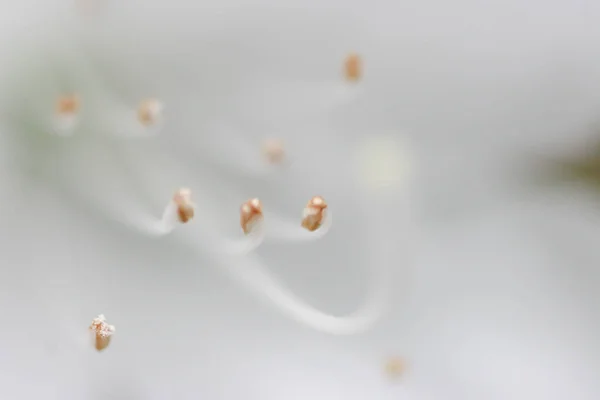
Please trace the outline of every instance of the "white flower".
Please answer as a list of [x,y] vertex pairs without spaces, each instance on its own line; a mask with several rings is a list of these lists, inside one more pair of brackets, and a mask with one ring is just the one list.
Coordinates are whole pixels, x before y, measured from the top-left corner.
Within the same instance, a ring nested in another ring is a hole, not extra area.
[[[21,13],[2,18],[11,45],[3,48],[0,68],[1,214],[4,234],[2,290],[6,367],[0,398],[96,398],[376,398],[380,399],[501,398],[585,398],[591,391],[587,373],[594,365],[581,349],[593,348],[594,319],[582,300],[594,277],[576,279],[570,270],[583,274],[576,257],[560,262],[561,243],[546,246],[560,214],[593,225],[591,214],[553,213],[514,187],[525,154],[559,130],[567,131],[597,110],[592,94],[595,66],[573,43],[581,39],[589,50],[596,35],[569,33],[549,15],[553,5],[519,5],[526,19],[508,2],[493,2],[484,9],[470,3],[471,16],[457,4],[420,3],[395,11],[391,4],[308,2],[242,5],[235,1],[194,3],[132,0],[109,3],[100,15],[76,15],[72,2],[24,0]],[[86,328],[99,310],[120,328],[108,350],[99,354],[90,348]],[[248,294],[253,292],[294,320],[327,333],[365,333],[359,340],[325,337],[258,306]],[[303,210],[313,196],[323,196],[328,206],[314,233],[302,228]],[[406,369],[395,386],[381,373],[392,354],[406,360]],[[240,204],[260,197],[262,216],[244,228]],[[350,81],[344,78],[343,63],[356,52],[360,58]],[[264,158],[265,143],[284,143],[283,162],[277,149],[272,160]],[[540,17],[558,31],[531,30]],[[554,10],[561,20],[568,10]]]

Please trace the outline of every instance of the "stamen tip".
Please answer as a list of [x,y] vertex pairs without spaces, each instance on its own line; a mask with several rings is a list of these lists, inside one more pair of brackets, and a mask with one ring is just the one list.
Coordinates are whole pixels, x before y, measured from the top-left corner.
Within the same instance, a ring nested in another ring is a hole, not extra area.
[[261,201],[257,198],[253,198],[242,204],[240,211],[240,224],[243,231],[246,235],[252,232],[255,227],[263,220],[262,205]]
[[280,164],[284,161],[285,157],[285,153],[283,141],[276,139],[269,139],[264,142],[263,147],[263,152],[267,161],[271,164]]
[[178,220],[182,223],[186,223],[190,221],[194,216],[194,205],[191,199],[191,190],[187,188],[182,188],[177,191],[173,197],[173,201],[177,207]]
[[398,357],[392,357],[386,361],[384,368],[385,374],[390,378],[395,380],[401,378],[405,374],[407,367],[406,362],[402,358]]
[[61,96],[57,99],[56,106],[56,113],[61,115],[68,114],[75,114],[79,111],[80,105],[80,101],[79,97],[75,94],[70,94]]
[[141,125],[145,127],[149,127],[154,125],[158,123],[162,118],[164,106],[162,102],[154,98],[150,98],[142,101],[139,106],[137,111],[138,119]]
[[74,94],[67,94],[59,97],[56,101],[54,119],[54,129],[55,133],[62,135],[70,134],[76,126],[78,122],[78,116],[80,108],[80,101],[78,96]]
[[102,313],[93,319],[89,329],[94,335],[94,346],[97,351],[101,351],[106,349],[110,345],[110,340],[115,331],[115,327],[106,323],[106,319]]
[[355,52],[351,52],[346,58],[344,64],[344,73],[346,80],[353,82],[357,81],[361,78],[362,74],[362,60],[360,56]]
[[306,229],[312,232],[320,228],[322,224],[325,219],[325,213],[328,206],[323,197],[319,196],[315,196],[309,201],[304,209],[303,215],[302,226]]

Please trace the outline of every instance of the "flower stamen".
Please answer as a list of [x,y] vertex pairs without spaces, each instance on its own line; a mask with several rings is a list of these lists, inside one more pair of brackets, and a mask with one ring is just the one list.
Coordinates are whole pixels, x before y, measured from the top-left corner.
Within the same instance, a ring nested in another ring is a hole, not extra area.
[[80,100],[78,96],[74,94],[60,96],[56,101],[55,110],[54,132],[60,135],[67,135],[72,133],[78,122],[78,117],[80,109]]
[[312,232],[320,228],[325,220],[326,215],[327,211],[327,204],[323,198],[319,196],[315,196],[309,201],[304,209],[303,215],[303,219],[301,225],[306,229]]
[[264,142],[263,147],[263,153],[267,161],[271,164],[282,164],[285,158],[285,154],[283,142],[281,140],[273,139],[269,139]]
[[387,377],[391,379],[396,380],[402,377],[406,371],[407,368],[406,363],[402,358],[398,357],[392,357],[385,362],[384,369]]
[[141,101],[139,106],[137,110],[137,116],[138,120],[142,126],[147,128],[155,125],[161,122],[162,118],[162,114],[164,106],[159,100],[152,98]]
[[345,60],[344,65],[344,74],[347,81],[353,82],[357,82],[361,78],[362,74],[362,61],[359,55],[353,52],[348,55]]
[[269,237],[278,241],[295,242],[317,240],[325,236],[329,231],[332,225],[332,214],[328,205],[321,196],[315,196],[308,202],[303,211],[302,221],[299,227],[297,220],[287,220],[275,215],[268,215],[269,225]]
[[245,202],[240,208],[240,224],[243,231],[246,236],[251,233],[256,229],[260,229],[263,221],[262,205],[261,201],[257,198],[253,198]]
[[194,215],[194,205],[191,200],[191,191],[186,188],[182,188],[176,192],[173,198],[173,201],[177,207],[177,212],[178,218],[181,223],[186,223],[193,219]]
[[103,351],[109,346],[111,338],[115,331],[115,327],[106,323],[105,315],[101,314],[94,318],[89,328],[94,336],[94,346],[97,351]]

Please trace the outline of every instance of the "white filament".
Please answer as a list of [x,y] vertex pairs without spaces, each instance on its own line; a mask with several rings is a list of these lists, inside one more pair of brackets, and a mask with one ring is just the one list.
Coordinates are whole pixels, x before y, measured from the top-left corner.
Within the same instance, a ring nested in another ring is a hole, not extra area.
[[[218,203],[211,202],[209,197],[199,195],[194,205],[195,213],[194,219],[188,223],[192,229],[190,233],[180,239],[187,240],[191,247],[205,246],[208,250],[221,254],[243,255],[253,251],[261,245],[265,237],[265,227],[263,221],[254,223],[250,233],[239,238],[226,238],[217,233],[211,227],[219,226],[219,220],[213,216],[225,211],[219,209]],[[175,172],[181,181],[188,182],[197,181],[198,176],[193,176],[175,160],[166,157],[160,159],[160,163],[154,163],[145,167],[145,171],[139,171],[143,183],[147,184],[149,188],[164,179],[171,181],[170,175],[161,174],[156,164],[167,165],[170,172]],[[177,217],[177,208],[170,204],[171,208],[167,207],[160,222],[145,217],[138,211],[136,218],[131,220],[129,225],[150,234],[160,235],[169,233],[178,222]],[[122,222],[128,223],[127,219]]]
[[61,115],[59,114],[54,117],[53,127],[53,131],[56,135],[61,136],[71,136],[78,125],[79,119],[76,114],[69,114]]
[[164,209],[161,217],[157,217],[143,210],[135,200],[132,189],[124,177],[123,164],[112,146],[104,146],[99,142],[93,150],[89,150],[86,146],[80,148],[73,147],[64,161],[64,181],[57,182],[67,190],[70,196],[82,199],[104,213],[110,218],[146,235],[155,236],[163,236],[172,232],[174,228],[180,224],[177,211],[178,207],[171,198]]
[[135,208],[128,210],[125,212],[121,212],[122,216],[120,219],[124,224],[141,232],[147,235],[154,236],[163,236],[171,233],[179,222],[178,217],[177,205],[172,201],[165,207],[162,218],[158,219],[143,213]]
[[301,226],[300,222],[297,220],[285,220],[274,215],[265,214],[265,217],[268,222],[268,227],[267,234],[269,238],[281,241],[292,241],[296,242],[305,241],[310,241],[320,239],[328,233],[332,225],[332,215],[330,209],[328,208],[324,210],[324,219],[320,227],[316,230],[311,232]]
[[91,196],[87,199],[92,202],[95,206],[103,210],[110,218],[123,224],[128,227],[145,235],[158,237],[170,234],[180,222],[178,218],[178,207],[172,200],[168,203],[164,210],[161,218],[157,218],[144,212],[139,208],[132,205],[127,205],[122,201],[117,201],[113,202],[109,200],[94,198]]
[[251,232],[241,239],[236,239],[220,238],[212,245],[212,250],[223,254],[234,255],[245,255],[253,251],[263,243],[265,236],[265,229],[264,222],[260,222],[254,223]]
[[244,258],[230,264],[230,271],[232,275],[250,289],[269,299],[274,305],[288,317],[316,330],[335,335],[350,335],[363,332],[371,328],[382,316],[386,310],[389,302],[390,268],[392,261],[389,255],[389,251],[393,246],[380,239],[385,238],[389,239],[394,236],[393,228],[386,219],[385,210],[380,207],[369,207],[369,211],[381,214],[369,219],[371,225],[366,234],[371,241],[369,250],[370,254],[369,266],[374,266],[368,294],[363,304],[354,312],[344,317],[340,317],[328,314],[313,307],[296,295],[275,278],[261,262],[256,255],[251,254]]

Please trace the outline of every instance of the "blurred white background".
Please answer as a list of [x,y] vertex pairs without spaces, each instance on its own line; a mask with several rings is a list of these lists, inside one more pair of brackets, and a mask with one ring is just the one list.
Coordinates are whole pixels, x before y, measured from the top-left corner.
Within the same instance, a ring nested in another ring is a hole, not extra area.
[[[98,0],[96,9],[87,14],[67,0],[0,2],[2,100],[0,194],[1,298],[0,399],[284,399],[457,399],[596,399],[600,397],[600,322],[597,288],[600,283],[600,193],[584,183],[543,185],[535,178],[547,158],[577,155],[595,144],[600,106],[600,6],[592,1],[430,0],[416,2],[319,0],[283,1]],[[215,237],[239,235],[238,206],[249,197],[258,196],[275,212],[298,220],[306,200],[319,193],[329,200],[336,219],[329,235],[312,243],[266,243],[256,252],[272,272],[319,309],[342,315],[359,306],[371,272],[383,261],[393,269],[391,310],[367,332],[352,336],[328,335],[294,322],[230,276],[226,260],[210,254],[199,233],[213,232]],[[207,207],[194,223],[160,239],[145,237],[119,222],[119,209],[127,213],[132,205],[158,216],[174,187],[190,186]],[[43,82],[94,97],[101,127],[87,126],[71,138],[55,137],[38,126],[38,111],[49,92]],[[144,96],[158,96],[165,104],[166,124],[157,137],[127,139],[118,136],[120,117],[107,104],[135,104]],[[375,190],[365,182],[365,149],[390,136],[397,150],[393,186]],[[362,55],[366,72],[354,97],[337,104],[342,59],[353,50]],[[81,343],[80,335],[99,312],[118,328],[110,348],[99,354]],[[263,169],[259,150],[263,139],[283,138],[291,163],[285,168]],[[401,379],[392,382],[383,370],[391,357],[402,357],[408,366]],[[373,255],[372,241],[390,251]]]

